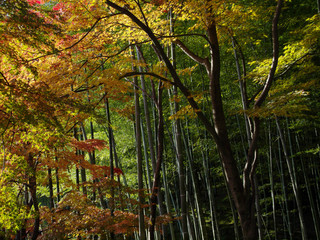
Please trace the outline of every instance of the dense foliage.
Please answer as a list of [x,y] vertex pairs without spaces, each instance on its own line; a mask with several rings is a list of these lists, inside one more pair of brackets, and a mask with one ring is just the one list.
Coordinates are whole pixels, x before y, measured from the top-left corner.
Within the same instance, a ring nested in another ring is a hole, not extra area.
[[319,94],[320,62],[320,8],[314,0],[299,1],[185,0],[117,0],[113,1],[91,0],[3,0],[0,4],[0,239],[147,239],[320,239],[320,233]]

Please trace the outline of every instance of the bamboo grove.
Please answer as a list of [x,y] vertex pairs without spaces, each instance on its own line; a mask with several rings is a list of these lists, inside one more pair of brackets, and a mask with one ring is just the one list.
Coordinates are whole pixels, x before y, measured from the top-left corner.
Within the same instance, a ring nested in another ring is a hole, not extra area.
[[221,0],[55,0],[2,0],[0,4],[0,188],[0,239],[139,239],[143,240],[254,239],[320,239],[320,158],[319,145],[320,9],[320,1],[277,0],[269,1]]

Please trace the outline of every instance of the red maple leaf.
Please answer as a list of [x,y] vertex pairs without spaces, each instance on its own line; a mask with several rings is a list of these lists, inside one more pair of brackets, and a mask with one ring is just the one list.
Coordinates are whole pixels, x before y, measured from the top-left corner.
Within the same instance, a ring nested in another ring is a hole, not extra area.
[[53,8],[54,11],[58,11],[62,10],[63,6],[63,3],[57,3]]
[[107,143],[106,141],[97,139],[88,139],[83,141],[79,141],[75,139],[72,139],[71,144],[73,146],[78,149],[89,152],[93,152],[95,150],[101,150],[105,148],[108,148]]
[[33,6],[35,4],[42,4],[42,0],[28,0],[26,1],[30,4],[29,5]]

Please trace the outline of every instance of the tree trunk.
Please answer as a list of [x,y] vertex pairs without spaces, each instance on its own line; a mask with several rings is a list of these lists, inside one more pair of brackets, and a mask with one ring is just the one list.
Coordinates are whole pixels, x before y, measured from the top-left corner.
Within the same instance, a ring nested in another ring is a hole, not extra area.
[[[166,211],[170,216],[171,214],[171,210],[170,212],[171,206],[169,195],[169,191],[167,182],[166,169],[164,161],[162,163],[162,169],[163,169],[162,173],[163,177],[164,193],[165,203],[166,207]],[[164,239],[168,239],[169,240],[169,237],[171,240],[175,240],[175,235],[173,226],[173,222],[169,222],[169,230],[170,230],[166,237],[164,234]]]
[[[88,139],[83,122],[80,122],[80,128],[82,132],[82,137],[85,141],[86,140]],[[93,151],[88,153],[90,162],[91,164],[95,164],[96,163],[95,158],[95,152]],[[92,122],[90,120],[90,125],[91,139],[94,139],[94,131]],[[95,187],[93,187],[92,193],[93,195],[92,200],[94,201],[96,200],[96,196]],[[93,179],[94,184],[96,181],[96,179]]]
[[[282,196],[283,200],[285,209],[285,213],[284,215],[284,211],[282,208],[283,216],[283,224],[284,226],[287,225],[287,230],[289,235],[289,239],[292,240],[293,238],[291,223],[290,210],[289,212],[288,201],[288,195],[286,189],[286,184],[284,176],[283,165],[282,155],[281,150],[281,143],[279,139],[278,140],[278,152],[279,164],[278,162],[279,167],[281,183],[283,198]],[[286,234],[288,233],[286,231],[285,233],[285,239],[287,238]]]
[[[320,239],[320,230],[319,217],[319,213],[316,208],[315,205],[314,201],[315,197],[312,192],[309,179],[307,175],[305,166],[304,161],[300,154],[300,160],[302,168],[302,170],[306,186],[308,196],[310,203],[310,207],[313,220],[314,224],[315,234],[317,239]],[[300,145],[297,134],[296,136],[295,136],[298,148],[298,152],[301,152]]]
[[27,156],[27,161],[29,168],[29,189],[31,196],[31,200],[34,208],[35,214],[35,220],[31,237],[32,240],[36,240],[40,233],[40,215],[38,202],[37,195],[37,188],[36,169],[35,162],[33,156],[29,153],[28,158]]
[[[142,94],[144,106],[144,110],[145,120],[147,131],[148,142],[151,160],[153,170],[154,169],[156,168],[156,164],[155,155],[154,149],[153,136],[150,118],[150,114],[148,106],[147,96],[146,91],[145,80],[142,74],[141,79],[141,84]],[[144,59],[142,51],[140,47],[136,45],[137,59],[140,60],[141,60],[146,63],[145,59]],[[142,72],[142,68],[138,69]],[[155,97],[155,93],[153,94],[154,96],[152,97]]]
[[[247,97],[246,82],[242,79],[246,77],[245,60],[241,50],[240,46],[237,46],[240,52],[241,58],[242,58],[243,70],[243,76],[241,76],[241,72],[239,63],[238,56],[236,49],[236,40],[233,36],[232,39],[232,44],[234,52],[236,67],[239,83],[241,98],[242,106],[244,111],[244,115],[243,113],[245,123],[248,146],[250,146],[252,142],[252,126],[249,118],[246,113],[246,110],[248,110],[248,99]],[[256,175],[254,174],[252,181],[253,181],[252,186],[254,186],[254,195],[257,219],[258,233],[259,239],[261,240],[262,238],[261,231],[262,227],[261,218],[261,213],[259,200],[258,183]],[[242,135],[241,134],[241,139],[243,147],[245,148],[245,146]],[[235,117],[237,117],[237,121],[240,129],[240,125],[238,120],[238,116]],[[248,157],[246,151],[245,154],[246,158]]]
[[[144,216],[144,212],[142,206],[144,203],[144,199],[141,191],[143,190],[143,172],[142,155],[142,151],[141,147],[142,145],[141,124],[141,119],[140,121],[141,115],[138,88],[138,81],[137,77],[134,77],[134,91],[135,113],[135,128],[136,150],[137,164],[138,186],[139,192],[138,197],[139,205],[138,209],[139,217],[139,235],[141,240],[145,240],[146,238],[145,229]],[[130,48],[131,56],[133,60],[135,59],[134,50],[132,46]],[[133,71],[136,71],[134,66],[132,66]]]
[[[153,173],[154,174],[155,174],[156,168],[156,163],[154,150],[154,146],[152,138],[152,133],[149,115],[149,110],[148,110],[146,98],[145,83],[143,75],[142,74],[141,79],[142,92],[143,96],[144,106],[146,121],[148,138],[150,154],[151,158]],[[160,215],[162,215],[166,214],[166,207],[165,207],[163,202],[164,198],[163,192],[159,190],[157,198],[158,199],[158,203]],[[139,60],[142,60],[145,64],[146,62],[144,58],[143,53],[140,47],[136,45],[137,55]],[[164,238],[168,238],[169,234],[169,230],[165,224],[163,224],[162,227],[162,231]],[[153,81],[151,81],[152,89],[152,98],[155,103],[157,101],[156,92],[155,90]],[[155,121],[154,120],[155,130],[155,141],[157,141],[157,126],[156,111],[153,112]],[[161,58],[158,54],[159,60],[161,59]],[[141,67],[139,70],[141,71]],[[145,68],[148,69],[148,67]],[[154,109],[155,111],[155,106]]]
[[[181,121],[178,117],[174,123],[174,136],[176,152],[176,156],[178,164],[179,183],[180,199],[181,216],[182,230],[182,240],[189,240],[187,221],[186,193],[185,173],[184,158],[182,143],[181,136]],[[175,70],[176,68],[176,47],[173,42],[170,46],[170,52],[172,64]],[[169,13],[170,26],[170,30],[171,34],[174,34],[174,27],[173,12],[171,7]],[[179,111],[179,104],[177,100],[174,103],[174,115]],[[174,98],[178,99],[178,90],[176,86],[173,86],[173,92]]]
[[61,199],[60,194],[60,189],[59,174],[59,169],[57,168],[55,169],[56,185],[57,199],[57,203],[61,202],[60,201],[60,197]]
[[48,179],[49,195],[49,208],[52,209],[54,208],[53,191],[52,175],[52,173],[51,169],[49,166],[48,171]]
[[[214,196],[211,182],[209,176],[210,175],[209,171],[208,154],[206,154],[202,153],[203,157],[203,164],[205,179],[208,196],[209,205],[210,211],[211,225],[213,237],[214,240],[220,240],[220,236],[219,225],[218,221],[216,208],[214,200]],[[207,153],[207,146],[205,152]]]
[[[205,221],[203,210],[200,204],[200,194],[198,188],[198,183],[197,179],[195,175],[194,166],[193,162],[194,162],[192,150],[192,145],[189,135],[188,131],[186,136],[183,137],[186,151],[186,153],[188,164],[190,171],[191,181],[194,193],[195,205],[196,211],[197,209],[197,214],[198,218],[197,219],[199,224],[200,232],[201,239],[206,239],[208,238],[207,234],[207,230],[205,225]],[[185,128],[188,129],[188,126]]]
[[158,142],[157,150],[158,148],[157,154],[157,158],[156,167],[154,175],[153,185],[152,190],[152,194],[150,200],[151,204],[150,223],[149,229],[150,235],[150,240],[154,240],[154,236],[156,219],[156,210],[157,196],[159,192],[160,184],[160,177],[161,167],[163,159],[163,146],[164,132],[164,128],[162,106],[162,91],[163,91],[161,82],[159,83],[158,92],[158,100],[157,104],[158,110],[158,116],[159,118],[158,127],[157,144]]
[[282,145],[283,151],[288,168],[289,172],[290,179],[292,184],[293,191],[295,198],[297,206],[300,223],[300,224],[302,239],[305,240],[307,239],[306,228],[303,213],[302,204],[299,190],[298,185],[294,176],[294,171],[292,163],[290,160],[288,155],[286,146],[279,122],[277,116],[276,119],[276,123],[279,134],[280,140]]
[[275,196],[274,183],[273,174],[273,169],[272,144],[272,139],[270,125],[270,121],[269,123],[268,131],[269,149],[269,171],[270,186],[270,190],[272,205],[273,227],[274,225],[274,236],[275,240],[277,239],[277,228],[276,211]]
[[142,140],[144,153],[144,157],[146,161],[145,162],[145,171],[146,175],[145,177],[146,187],[148,190],[150,194],[151,192],[151,180],[150,165],[149,160],[148,149],[146,141],[146,137],[144,131],[143,125],[141,121],[141,126]]
[[[86,172],[85,168],[81,167],[80,168],[80,173],[82,186],[82,190],[83,194],[87,195],[87,186],[86,188],[85,184],[87,180],[86,176]],[[83,156],[84,158],[84,151],[78,150],[76,150],[77,153]],[[80,139],[81,141],[84,140],[83,135],[80,135]]]
[[[191,217],[190,215],[186,216],[189,218],[187,218],[189,222],[189,228],[188,226],[189,236],[190,238],[196,240],[201,239],[201,234],[198,225],[199,221],[196,220],[196,216],[195,211],[194,211],[196,207],[191,198],[190,193],[191,192],[187,191],[187,200],[188,206],[190,206],[191,213]],[[191,218],[192,215],[192,220]]]
[[[105,96],[104,101],[105,99],[105,104],[107,119],[108,128],[109,144],[110,164],[109,162],[110,172],[110,178],[112,182],[114,179],[114,169],[113,148],[112,129],[111,124],[111,120],[109,106],[109,102],[107,96]],[[114,215],[114,187],[111,187],[111,191],[110,195],[111,195],[109,202],[110,214],[112,218]],[[111,230],[110,235],[111,240],[113,240],[115,239],[115,235],[113,231],[112,232]]]

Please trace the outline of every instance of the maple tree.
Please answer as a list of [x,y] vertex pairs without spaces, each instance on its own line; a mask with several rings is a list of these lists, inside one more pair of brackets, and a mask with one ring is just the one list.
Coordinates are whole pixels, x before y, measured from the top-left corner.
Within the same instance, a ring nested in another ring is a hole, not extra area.
[[[44,62],[41,55],[50,55],[54,52],[60,51],[55,44],[57,37],[61,37],[59,27],[61,20],[57,15],[55,7],[52,11],[46,9],[46,6],[39,6],[44,2],[36,1],[18,1],[9,3],[5,2],[1,9],[4,13],[5,18],[0,22],[3,26],[1,34],[2,39],[1,74],[1,116],[2,150],[1,197],[8,195],[10,197],[1,200],[3,207],[1,213],[1,226],[4,230],[3,234],[7,237],[18,232],[19,238],[23,238],[29,235],[31,239],[36,239],[40,233],[40,215],[45,219],[45,209],[39,208],[38,189],[42,184],[46,184],[45,173],[48,168],[59,169],[59,177],[63,179],[66,188],[76,188],[67,173],[71,166],[79,167],[90,170],[93,177],[102,179],[110,174],[110,168],[91,164],[84,160],[82,156],[76,155],[67,148],[74,146],[79,150],[91,152],[95,149],[102,149],[106,147],[105,142],[94,139],[81,142],[74,141],[68,133],[76,124],[89,116],[89,106],[81,104],[78,97],[70,89],[71,83],[61,82],[60,86],[53,82],[46,68],[50,65],[57,69],[58,66],[54,66],[57,59],[48,57]],[[122,174],[121,169],[112,170],[117,174]],[[10,214],[17,213],[9,218]],[[63,54],[58,58],[63,59]],[[12,209],[8,215],[8,209]]]

